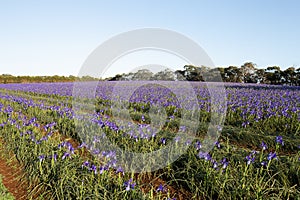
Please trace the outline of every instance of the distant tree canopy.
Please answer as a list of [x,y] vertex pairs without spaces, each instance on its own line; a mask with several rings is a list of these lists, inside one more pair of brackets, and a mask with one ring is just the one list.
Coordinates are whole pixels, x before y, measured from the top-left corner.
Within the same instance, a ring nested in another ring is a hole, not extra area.
[[0,83],[5,83],[3,84],[10,83],[31,83],[50,82],[65,82],[84,81],[89,81],[100,80],[89,76],[78,77],[74,76],[70,75],[71,76],[60,76],[56,75],[52,76],[15,76],[8,74],[4,74],[0,75]]
[[[174,71],[167,69],[154,73],[147,69],[141,69],[134,73],[133,72],[120,74],[104,79],[104,81],[119,81],[142,80],[155,80],[178,81],[222,81],[226,82],[249,83],[256,83],[280,85],[300,86],[300,68],[290,67],[285,70],[281,70],[279,66],[269,66],[265,69],[258,69],[255,63],[247,62],[240,67],[234,66],[211,68],[204,66],[185,65],[182,70],[178,70]],[[102,80],[89,76],[77,77],[72,75],[68,76],[14,76],[7,74],[2,74],[0,77],[0,83],[21,83],[44,82],[63,82],[86,81]]]
[[[180,81],[184,80],[189,81],[222,81],[226,82],[249,83],[259,83],[266,84],[283,85],[300,86],[300,68],[290,67],[285,70],[281,70],[279,66],[270,66],[265,69],[258,69],[255,63],[249,62],[245,62],[241,67],[235,66],[229,66],[224,68],[220,67],[216,68],[210,68],[205,66],[201,66],[185,65],[182,70],[171,71],[170,69],[163,70],[154,74],[149,70],[146,69],[140,70],[135,73],[119,74],[111,78],[108,78],[104,80],[115,81],[138,80],[169,80]],[[221,75],[221,79],[219,78]]]

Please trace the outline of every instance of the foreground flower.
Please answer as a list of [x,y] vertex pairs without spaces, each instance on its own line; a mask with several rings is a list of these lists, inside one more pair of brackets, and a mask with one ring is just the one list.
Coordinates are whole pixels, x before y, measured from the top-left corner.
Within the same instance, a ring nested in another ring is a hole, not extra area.
[[128,191],[132,189],[133,190],[136,184],[136,183],[133,182],[132,178],[127,181],[125,181],[124,186],[126,187],[126,191]]
[[222,166],[223,164],[222,168],[225,169],[226,169],[229,163],[226,158],[223,158],[221,162]]
[[282,136],[277,136],[276,139],[276,143],[280,144],[280,145],[284,146],[284,142],[282,138]]
[[99,173],[101,174],[105,171],[109,169],[107,166],[100,166],[99,169]]
[[262,150],[266,150],[268,147],[267,148],[266,142],[265,144],[263,140],[261,144]]
[[62,161],[63,160],[68,157],[70,157],[70,153],[67,152],[66,151],[62,157]]
[[157,189],[156,191],[159,192],[164,192],[165,190],[164,186],[161,184],[160,184]]
[[174,140],[177,144],[180,140],[180,137],[178,136],[177,135],[174,139]]
[[54,154],[50,156],[49,155],[49,159],[53,159],[56,163],[57,159],[57,154],[56,153]]
[[41,155],[38,157],[40,161],[41,162],[45,159],[45,155]]
[[207,161],[211,160],[211,157],[209,153],[205,152],[199,152],[198,156],[199,156],[200,159],[203,158]]
[[124,176],[124,171],[122,167],[119,166],[116,171],[116,173],[122,173]]
[[96,165],[92,165],[89,170],[95,172],[93,173],[97,174],[97,166]]
[[246,162],[247,160],[247,165],[251,165],[249,164],[254,163],[255,159],[255,152],[251,152],[248,156],[245,157]]
[[90,165],[89,161],[85,161],[82,165],[82,169],[84,167],[89,167]]
[[195,146],[196,150],[197,150],[201,149],[202,145],[201,145],[200,141],[196,141]]
[[212,159],[211,162],[213,164],[212,168],[216,170],[218,170],[218,165],[220,164],[216,161]]
[[190,139],[189,141],[188,139],[185,143],[186,146],[189,146],[191,143]]
[[54,161],[57,161],[58,154],[57,156],[56,152],[53,156]]
[[86,147],[87,149],[87,145],[84,143],[83,143],[79,146],[78,147],[78,148],[82,148]]
[[221,147],[220,143],[221,142],[217,141],[213,144],[219,149],[221,148]]
[[267,166],[267,162],[266,161],[262,161],[261,164],[263,166]]
[[276,152],[272,153],[274,152],[270,152],[267,158],[269,161],[273,159],[277,159],[277,157]]

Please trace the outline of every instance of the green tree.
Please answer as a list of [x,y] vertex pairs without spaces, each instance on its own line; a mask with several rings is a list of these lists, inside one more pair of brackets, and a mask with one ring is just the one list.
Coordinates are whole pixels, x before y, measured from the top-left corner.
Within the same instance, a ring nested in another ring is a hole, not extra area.
[[166,70],[160,71],[158,72],[151,77],[151,80],[158,80],[173,81],[176,79],[175,73],[169,69],[164,69]]
[[134,74],[132,78],[132,80],[150,80],[153,75],[153,72],[149,71],[151,70],[145,69],[141,69],[139,70],[135,73]]
[[200,68],[192,65],[185,65],[184,68],[186,80],[191,81],[204,81],[203,77],[202,77]]
[[251,62],[247,62],[243,64],[240,69],[241,73],[242,82],[247,83],[255,83],[255,76],[256,64],[255,64]]
[[261,84],[266,83],[266,79],[265,70],[263,69],[258,69],[255,71],[255,75],[256,83],[263,83]]
[[224,80],[227,82],[242,82],[241,76],[241,72],[238,67],[234,66],[230,66],[224,69]]
[[294,67],[290,67],[286,69],[287,70],[282,71],[282,83],[289,85],[297,85],[297,74]]
[[279,66],[272,66],[270,67],[266,67],[268,68],[264,71],[266,71],[266,75],[267,83],[272,84],[273,84],[277,85],[281,83],[282,73],[282,72]]

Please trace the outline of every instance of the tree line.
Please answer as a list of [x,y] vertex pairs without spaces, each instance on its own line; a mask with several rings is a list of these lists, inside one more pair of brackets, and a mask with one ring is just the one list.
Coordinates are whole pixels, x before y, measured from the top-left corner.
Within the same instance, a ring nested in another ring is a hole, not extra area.
[[258,69],[255,63],[249,62],[245,62],[241,67],[234,66],[211,68],[204,66],[199,67],[191,65],[185,65],[182,70],[173,71],[169,69],[154,73],[147,69],[141,69],[134,73],[133,72],[125,74],[118,74],[114,77],[108,78],[105,80],[114,81],[139,80],[162,80],[179,81],[183,80],[190,81],[221,81],[226,82],[249,83],[271,84],[276,85],[283,85],[300,86],[300,68],[290,67],[282,71],[279,66],[271,66],[264,69]]
[[226,82],[249,83],[255,83],[279,85],[283,85],[300,86],[300,68],[290,67],[282,71],[279,66],[271,66],[264,69],[258,69],[255,63],[247,62],[240,67],[234,66],[211,68],[204,66],[185,65],[182,70],[178,70],[174,71],[167,69],[154,73],[147,69],[141,69],[136,72],[133,72],[120,74],[104,79],[87,76],[78,77],[70,75],[71,76],[60,76],[56,75],[52,76],[16,76],[5,74],[0,75],[0,83],[19,83],[62,82],[87,81],[119,81],[142,80],[156,80],[179,81],[221,81]]
[[86,76],[78,77],[70,75],[71,76],[60,76],[56,75],[52,76],[15,76],[8,74],[3,74],[1,75],[0,76],[0,83],[4,84],[11,83],[32,83],[51,82],[65,82],[84,81],[90,81],[101,80],[90,76]]

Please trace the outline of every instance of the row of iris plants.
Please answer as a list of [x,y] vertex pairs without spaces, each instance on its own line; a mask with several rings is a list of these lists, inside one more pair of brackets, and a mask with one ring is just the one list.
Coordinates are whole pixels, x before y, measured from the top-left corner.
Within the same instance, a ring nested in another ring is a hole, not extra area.
[[[234,84],[226,86],[226,90],[228,111],[222,133],[211,152],[205,152],[202,144],[210,119],[210,102],[208,90],[201,84],[192,83],[197,94],[200,114],[196,140],[184,140],[175,136],[179,130],[184,132],[188,127],[180,126],[181,108],[174,95],[162,88],[151,85],[142,87],[133,94],[125,107],[129,112],[129,118],[118,105],[124,100],[121,94],[136,83],[110,83],[102,82],[97,89],[97,98],[93,102],[94,112],[81,114],[75,113],[72,107],[72,84],[35,84],[1,85],[2,89],[0,97],[0,134],[8,152],[13,152],[24,169],[22,180],[30,183],[29,196],[50,199],[238,199],[242,198],[251,199],[276,198],[283,199],[299,197],[300,168],[299,107],[300,97],[299,88],[286,88],[250,85],[247,87]],[[173,141],[186,145],[188,148],[175,162],[167,164],[165,168],[151,172],[137,173],[125,171],[119,163],[119,155],[113,150],[103,149],[103,143],[107,139],[124,150],[142,153],[149,152],[163,148]],[[155,113],[164,112],[163,122],[157,130],[151,126],[150,110]],[[155,107],[156,104],[163,105],[163,111]],[[187,114],[192,118],[193,110]],[[94,131],[101,134],[88,134]],[[116,95],[111,95],[114,89]]]

